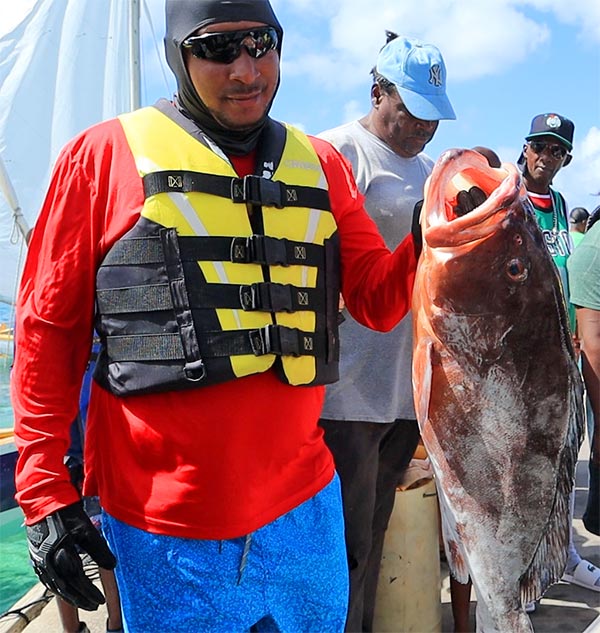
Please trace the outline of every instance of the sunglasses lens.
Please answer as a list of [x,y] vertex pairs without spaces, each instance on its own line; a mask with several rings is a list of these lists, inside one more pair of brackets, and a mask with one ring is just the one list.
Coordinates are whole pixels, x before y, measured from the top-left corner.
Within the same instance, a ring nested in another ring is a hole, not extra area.
[[228,64],[232,62],[240,55],[242,46],[247,50],[250,56],[257,59],[265,55],[270,51],[276,48],[278,41],[277,32],[271,27],[240,31],[234,31],[219,33],[211,33],[189,38],[183,42],[183,46],[191,49],[192,54],[198,58]]
[[252,46],[250,47],[246,45],[246,47],[251,56],[258,58],[262,57],[270,51],[276,48],[278,41],[276,30],[269,28],[250,32],[248,36],[252,38]]
[[553,157],[557,159],[561,159],[565,157],[568,150],[564,146],[555,144],[550,144],[545,142],[539,141],[531,141],[529,144],[532,150],[538,155],[542,153],[547,148],[549,152]]

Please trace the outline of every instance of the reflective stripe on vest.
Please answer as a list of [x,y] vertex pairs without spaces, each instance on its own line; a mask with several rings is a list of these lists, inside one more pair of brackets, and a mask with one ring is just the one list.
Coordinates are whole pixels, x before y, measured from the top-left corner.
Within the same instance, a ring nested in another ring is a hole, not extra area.
[[[318,158],[306,135],[293,128],[286,128],[284,148],[270,180],[255,176],[239,179],[229,162],[196,140],[157,109],[147,108],[119,117],[147,193],[139,222],[111,248],[99,269],[97,283],[98,327],[103,343],[96,378],[117,395],[201,386],[265,371],[275,364],[283,381],[296,385],[322,384],[338,379],[337,300],[339,289],[339,255],[335,221],[328,208],[327,183]],[[249,219],[249,210],[260,216],[264,234],[256,235]]]

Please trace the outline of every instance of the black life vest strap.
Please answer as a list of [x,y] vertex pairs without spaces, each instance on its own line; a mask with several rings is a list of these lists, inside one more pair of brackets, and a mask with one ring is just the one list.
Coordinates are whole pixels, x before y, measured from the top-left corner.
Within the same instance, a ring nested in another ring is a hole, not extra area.
[[[203,354],[205,358],[227,357],[241,355],[249,355],[262,356],[268,354],[295,356],[307,355],[325,358],[326,352],[326,335],[322,332],[305,332],[298,329],[277,325],[268,325],[258,329],[223,331],[208,331],[203,333]],[[176,360],[186,359],[182,344],[182,339],[178,333],[171,334],[153,334],[118,336],[110,336],[106,338],[109,362],[130,362]]]
[[183,352],[185,361],[184,372],[189,380],[200,381],[206,376],[206,370],[201,355],[191,307],[189,301],[183,265],[181,258],[177,233],[175,228],[160,230],[160,235],[168,280],[168,285],[171,297],[171,302],[178,326],[178,335]]
[[231,199],[235,203],[243,203],[280,208],[289,207],[306,207],[328,211],[330,210],[329,194],[326,190],[313,187],[292,185],[251,174],[241,178],[181,170],[152,172],[143,177],[145,198],[161,193],[177,192],[182,193],[200,192]]
[[[226,308],[248,311],[283,312],[310,311],[325,314],[326,309],[322,291],[316,289],[269,282],[260,282],[247,285],[213,283],[189,289],[189,306],[192,310]],[[108,315],[142,312],[154,312],[173,309],[169,284],[164,283],[120,288],[97,290],[98,307],[101,314]]]
[[[325,250],[321,245],[259,235],[254,235],[247,237],[183,236],[177,237],[182,262],[201,261],[217,261],[239,263],[251,263],[265,265],[302,265],[323,268],[325,261]],[[101,266],[125,266],[164,263],[164,257],[161,239],[158,235],[153,237],[129,238],[117,241],[104,260]]]
[[269,282],[259,282],[247,285],[227,284],[211,284],[190,290],[190,300],[193,307],[206,308],[240,308],[245,311],[284,312],[309,311],[325,313],[325,302],[322,291],[316,289]]

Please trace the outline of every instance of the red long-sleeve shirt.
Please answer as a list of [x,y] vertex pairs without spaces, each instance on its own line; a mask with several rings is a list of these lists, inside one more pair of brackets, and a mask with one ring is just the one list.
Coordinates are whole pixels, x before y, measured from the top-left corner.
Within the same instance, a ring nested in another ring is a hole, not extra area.
[[[86,494],[99,494],[102,506],[114,517],[142,529],[167,535],[212,539],[231,538],[252,532],[313,496],[331,480],[335,466],[317,424],[324,394],[324,387],[295,387],[282,383],[271,370],[261,374],[189,391],[118,397],[93,384],[89,408],[85,450]],[[137,222],[144,200],[142,183],[119,121],[114,120],[92,127],[71,141],[60,154],[30,245],[18,300],[16,351],[11,390],[16,421],[15,436],[20,455],[17,466],[17,497],[29,524],[78,499],[62,461],[69,444],[69,427],[77,412],[81,383],[91,347],[96,269],[112,244]],[[311,138],[326,175],[341,245],[342,290],[347,307],[357,320],[375,329],[389,330],[408,312],[416,264],[413,242],[409,236],[392,255],[364,210],[347,161],[327,142]],[[245,161],[235,161],[238,171]]]

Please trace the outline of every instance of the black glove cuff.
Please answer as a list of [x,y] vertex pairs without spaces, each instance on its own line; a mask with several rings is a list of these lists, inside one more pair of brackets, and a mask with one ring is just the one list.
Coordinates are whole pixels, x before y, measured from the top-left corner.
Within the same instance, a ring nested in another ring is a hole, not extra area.
[[415,247],[415,254],[418,259],[422,250],[422,246],[423,242],[422,238],[421,219],[421,213],[424,201],[420,200],[415,205],[413,209],[411,228],[411,232],[413,236],[413,240]]

